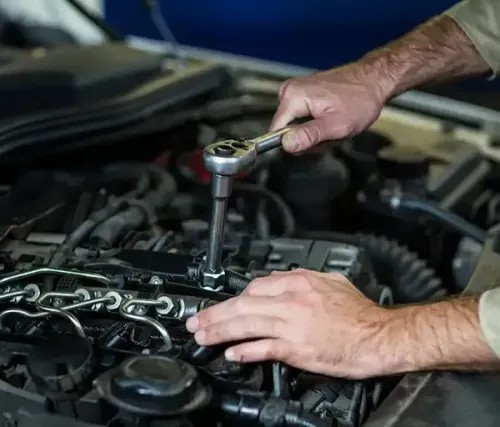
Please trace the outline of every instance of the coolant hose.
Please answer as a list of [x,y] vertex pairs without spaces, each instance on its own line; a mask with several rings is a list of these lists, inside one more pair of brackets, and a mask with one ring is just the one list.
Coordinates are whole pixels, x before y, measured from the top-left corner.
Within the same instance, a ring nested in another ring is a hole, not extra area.
[[96,179],[99,186],[108,183],[126,181],[130,181],[135,183],[135,188],[126,194],[126,197],[131,198],[136,198],[141,196],[147,192],[151,187],[151,180],[148,171],[147,164],[132,162],[121,162],[108,165],[101,169]]
[[177,186],[174,177],[166,171],[158,167],[149,165],[148,169],[152,178],[154,190],[145,195],[144,202],[154,209],[159,209],[171,203],[177,193]]
[[295,218],[291,209],[283,199],[281,196],[260,185],[237,181],[233,183],[233,189],[235,192],[239,191],[255,193],[272,202],[278,210],[281,217],[283,230],[283,237],[290,237],[295,233],[296,227],[296,223]]
[[246,422],[267,427],[330,427],[332,422],[315,416],[302,410],[301,406],[296,402],[275,398],[267,399],[259,396],[249,395],[227,395],[219,396],[217,404],[223,412],[231,416],[244,423]]
[[[148,166],[147,170],[152,182],[153,189],[146,193],[142,199],[136,201],[126,209],[110,217],[98,225],[92,233],[89,239],[91,245],[97,247],[104,249],[109,249],[123,237],[127,232],[135,230],[141,227],[146,223],[154,223],[156,210],[170,203],[173,199],[176,193],[176,184],[174,178],[167,172],[156,167]],[[128,201],[133,201],[133,198]]]
[[405,210],[424,213],[430,216],[444,225],[465,237],[469,237],[481,243],[485,242],[487,236],[487,232],[457,215],[449,211],[445,210],[432,201],[423,199],[410,194],[403,194],[399,195],[383,195],[382,199],[389,203],[392,208],[398,210]]
[[131,206],[117,213],[99,224],[93,231],[89,238],[89,245],[93,247],[99,247],[100,249],[109,250],[128,232],[136,229],[142,227],[147,217],[146,212],[138,206]]
[[132,190],[121,196],[108,199],[106,205],[99,210],[94,212],[68,236],[63,244],[58,247],[52,256],[49,265],[51,267],[56,267],[60,266],[79,244],[86,239],[99,224],[114,216],[125,208],[127,200],[134,199],[143,195],[151,185],[147,167],[136,163],[127,163],[118,163],[104,167],[99,174],[99,182],[104,182],[130,180],[136,181],[136,185]]
[[375,275],[378,283],[383,283],[392,289],[395,303],[410,303],[437,300],[447,295],[448,291],[442,284],[441,280],[437,277],[435,271],[431,268],[413,252],[402,246],[397,242],[380,236],[360,234],[352,235],[328,231],[306,232],[301,237],[318,240],[324,240],[335,241],[362,247],[372,262]]

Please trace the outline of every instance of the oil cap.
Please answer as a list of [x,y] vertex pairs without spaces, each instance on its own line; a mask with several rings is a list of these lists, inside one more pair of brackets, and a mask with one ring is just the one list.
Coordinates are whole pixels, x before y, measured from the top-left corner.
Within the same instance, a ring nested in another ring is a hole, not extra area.
[[199,379],[197,370],[191,365],[180,360],[158,355],[151,356],[138,356],[125,360],[121,365],[99,377],[96,382],[96,386],[99,393],[104,399],[113,405],[131,414],[147,416],[160,416],[173,417],[197,410],[205,405],[211,396],[210,389],[204,386]]

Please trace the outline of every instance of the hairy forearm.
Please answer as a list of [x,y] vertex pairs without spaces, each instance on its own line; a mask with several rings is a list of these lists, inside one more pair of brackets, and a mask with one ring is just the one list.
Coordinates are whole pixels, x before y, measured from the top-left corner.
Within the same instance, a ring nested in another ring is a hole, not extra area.
[[489,66],[478,52],[472,42],[457,24],[450,17],[442,15],[434,18],[423,24],[401,38],[381,48],[368,53],[359,61],[359,65],[374,76],[385,97],[388,99],[407,90],[424,84],[454,79],[459,77],[486,74],[489,70]]
[[379,347],[384,373],[391,373],[445,369],[476,370],[496,369],[500,368],[500,361],[488,345],[481,332],[478,313],[479,297],[463,297],[426,305],[406,307],[389,310],[387,321],[380,336],[384,337],[381,341]]

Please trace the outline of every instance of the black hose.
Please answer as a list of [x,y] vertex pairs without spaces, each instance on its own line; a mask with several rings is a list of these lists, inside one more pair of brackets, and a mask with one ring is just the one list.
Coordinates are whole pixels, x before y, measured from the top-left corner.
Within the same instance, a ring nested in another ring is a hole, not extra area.
[[171,174],[160,168],[152,166],[149,166],[149,171],[152,177],[153,185],[155,189],[144,196],[144,203],[150,206],[154,209],[162,208],[171,203],[177,192],[177,188],[175,179]]
[[110,249],[121,238],[126,235],[127,232],[135,230],[141,227],[146,223],[151,224],[155,222],[156,218],[155,214],[158,209],[167,205],[172,201],[176,193],[176,184],[174,178],[167,172],[158,168],[149,166],[147,170],[151,179],[154,189],[146,193],[142,200],[134,201],[133,197],[127,201],[132,204],[126,209],[115,214],[102,222],[95,228],[90,237],[90,245],[104,249]]
[[105,207],[91,214],[90,217],[77,227],[66,239],[64,243],[57,248],[53,254],[48,267],[56,268],[63,264],[67,258],[74,250],[92,231],[98,224],[121,210],[126,206],[125,200],[122,198],[107,203]]
[[426,262],[420,259],[417,255],[395,241],[380,236],[359,234],[353,235],[328,231],[307,232],[302,237],[311,239],[335,241],[358,246],[363,248],[371,260],[376,278],[379,283],[384,283],[392,289],[395,303],[410,303],[437,300],[442,298],[449,293],[436,274],[434,270],[427,266]]
[[234,182],[233,187],[234,191],[252,192],[266,198],[276,206],[280,214],[282,220],[283,232],[283,237],[289,237],[295,234],[296,228],[296,223],[294,215],[290,208],[280,196],[267,188],[255,184],[240,182]]
[[296,402],[275,398],[266,399],[260,396],[248,395],[231,395],[227,394],[214,399],[214,402],[223,412],[238,419],[243,422],[247,421],[253,424],[269,427],[331,427],[331,421],[325,420],[308,413],[304,413],[300,405]]
[[396,196],[392,195],[382,196],[382,199],[386,201],[395,209],[405,209],[410,211],[421,212],[429,215],[444,225],[457,232],[465,237],[469,237],[481,243],[485,242],[487,236],[487,232],[457,215],[451,212],[445,210],[435,203],[431,201],[419,198],[410,194],[402,194]]
[[120,238],[126,235],[126,233],[140,228],[145,222],[147,217],[145,210],[138,206],[131,206],[123,210],[106,219],[96,226],[89,238],[89,246],[106,250],[110,249],[118,242]]
[[138,198],[147,192],[147,190],[151,188],[152,184],[150,174],[149,176],[146,163],[125,162],[121,162],[108,165],[102,168],[97,177],[98,185],[103,185],[107,183],[123,182],[128,181],[134,182],[134,189],[127,193],[127,197]]
[[93,213],[68,236],[63,244],[58,247],[53,254],[49,264],[50,267],[58,267],[64,263],[67,258],[81,242],[85,240],[96,226],[124,209],[127,205],[127,201],[135,199],[143,195],[149,186],[150,183],[147,171],[144,166],[140,167],[138,164],[124,163],[105,167],[99,176],[109,179],[123,180],[136,179],[137,181],[135,188],[121,196],[109,198],[105,206],[101,209]]

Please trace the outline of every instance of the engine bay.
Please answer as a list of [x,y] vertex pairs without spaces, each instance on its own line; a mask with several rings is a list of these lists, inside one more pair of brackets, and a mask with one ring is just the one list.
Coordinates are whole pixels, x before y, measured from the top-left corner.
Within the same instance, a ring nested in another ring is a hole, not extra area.
[[[367,297],[384,306],[429,302],[462,292],[474,271],[488,230],[500,221],[499,164],[469,141],[450,137],[456,129],[449,122],[439,132],[438,144],[418,146],[412,144],[411,125],[402,130],[385,116],[368,131],[352,139],[325,145],[298,158],[276,150],[267,153],[234,183],[224,236],[223,264],[227,274],[221,291],[208,290],[201,285],[201,271],[207,250],[210,209],[210,177],[202,162],[202,149],[217,140],[251,138],[266,132],[276,105],[276,93],[241,90],[241,76],[221,66],[200,61],[181,68],[154,57],[150,70],[141,70],[131,82],[122,68],[118,77],[109,69],[95,87],[107,86],[115,75],[116,94],[110,88],[103,98],[70,96],[33,104],[0,123],[2,182],[0,190],[0,412],[4,426],[135,426],[362,426],[402,378],[381,378],[368,381],[352,381],[309,374],[278,363],[238,364],[224,359],[224,347],[199,347],[184,327],[187,318],[209,306],[239,294],[255,278],[298,268],[345,274]],[[73,65],[64,52],[46,56],[44,60]],[[32,72],[33,61],[24,59],[14,66]],[[273,85],[278,80],[259,75]],[[109,56],[109,45],[99,58]],[[130,70],[138,65],[134,57]]]

